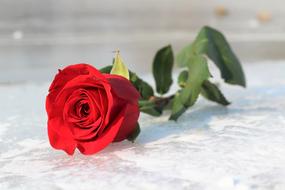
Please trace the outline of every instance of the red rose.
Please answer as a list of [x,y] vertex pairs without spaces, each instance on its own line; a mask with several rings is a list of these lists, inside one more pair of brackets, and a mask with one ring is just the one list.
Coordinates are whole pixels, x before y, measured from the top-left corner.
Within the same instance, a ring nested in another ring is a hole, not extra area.
[[135,129],[139,115],[139,109],[138,105],[139,93],[127,79],[117,75],[103,74],[89,64],[75,64],[67,67],[58,73],[55,77],[49,89],[49,93],[46,99],[46,109],[48,116],[48,133],[50,144],[56,149],[61,149],[72,156],[76,147],[82,154],[93,154],[105,148],[108,144],[126,139]]

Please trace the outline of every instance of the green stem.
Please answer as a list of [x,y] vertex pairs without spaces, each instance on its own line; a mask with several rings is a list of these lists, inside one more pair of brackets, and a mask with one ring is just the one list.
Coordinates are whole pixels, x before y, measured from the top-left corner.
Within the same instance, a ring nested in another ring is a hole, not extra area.
[[164,108],[174,97],[174,95],[170,95],[172,96],[164,97],[160,97],[154,96],[149,99],[154,102],[156,106],[160,108]]

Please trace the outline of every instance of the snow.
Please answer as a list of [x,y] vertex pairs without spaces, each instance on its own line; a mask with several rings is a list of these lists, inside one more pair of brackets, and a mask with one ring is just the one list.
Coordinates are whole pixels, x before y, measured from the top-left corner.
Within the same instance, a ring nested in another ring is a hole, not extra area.
[[181,117],[178,122],[168,121],[169,113],[165,113],[161,118],[155,118],[142,114],[140,120],[142,131],[139,137],[135,143],[125,142],[112,144],[100,153],[90,156],[85,156],[77,152],[72,156],[68,156],[62,151],[58,151],[51,148],[48,141],[46,128],[45,97],[47,93],[48,83],[41,84],[35,83],[4,85],[0,86],[0,103],[1,107],[0,122],[0,190],[21,189],[26,190],[41,189],[45,190],[54,189],[84,190],[99,189],[180,189],[207,190],[285,190],[285,184],[285,66],[285,62],[266,62],[258,64],[251,64],[245,65],[248,84],[246,89],[226,85],[222,85],[223,90],[232,103],[229,107],[225,108],[200,98],[196,105]]

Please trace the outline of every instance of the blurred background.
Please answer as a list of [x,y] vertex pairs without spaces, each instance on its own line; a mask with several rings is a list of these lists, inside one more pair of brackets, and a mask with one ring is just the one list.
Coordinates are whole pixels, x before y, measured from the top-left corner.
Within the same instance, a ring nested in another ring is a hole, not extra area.
[[97,67],[101,67],[111,63],[113,55],[112,51],[119,48],[125,62],[129,68],[134,70],[141,74],[149,72],[151,68],[151,63],[156,50],[163,46],[171,43],[176,52],[193,40],[201,27],[205,25],[209,25],[218,29],[224,33],[235,51],[243,63],[256,63],[267,60],[280,60],[285,59],[285,0],[210,0],[206,1],[196,0],[146,0],[142,1],[130,0],[79,0],[0,0],[0,83],[4,84],[31,81],[38,82],[51,80],[57,69],[69,64],[83,62],[90,63]]

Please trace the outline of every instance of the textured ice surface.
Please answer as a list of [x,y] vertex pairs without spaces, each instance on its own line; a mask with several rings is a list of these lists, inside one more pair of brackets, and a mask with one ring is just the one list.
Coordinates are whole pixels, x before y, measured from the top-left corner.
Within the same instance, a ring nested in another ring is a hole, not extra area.
[[252,189],[285,190],[285,63],[278,63],[268,64],[264,63],[256,65],[245,65],[248,81],[248,89],[223,85],[223,90],[232,103],[227,109],[223,107],[207,101],[201,98],[194,107],[181,117],[178,122],[167,121],[168,113],[160,118],[154,118],[142,114],[140,120],[142,130],[141,134],[135,143],[125,142],[113,144],[98,154],[91,156],[84,156],[76,152],[75,156],[67,156],[64,152],[53,150],[50,146],[47,138],[46,125],[46,117],[44,105],[48,84],[41,85],[34,83],[0,86],[0,189],[22,189],[26,190],[39,189],[80,189],[84,190],[95,189],[178,189],[207,190],[243,190]]

